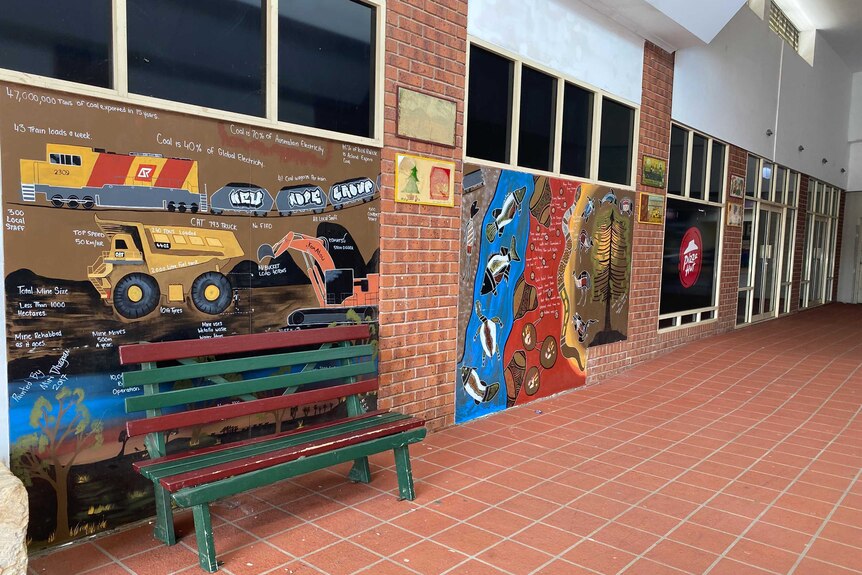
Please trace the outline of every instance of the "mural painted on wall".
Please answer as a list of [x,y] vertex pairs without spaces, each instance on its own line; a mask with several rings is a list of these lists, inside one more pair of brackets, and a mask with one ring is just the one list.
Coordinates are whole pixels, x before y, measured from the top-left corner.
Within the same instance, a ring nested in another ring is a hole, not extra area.
[[[31,510],[30,537],[35,548],[87,535],[152,514],[151,485],[131,469],[131,463],[144,457],[143,442],[127,440],[123,397],[141,390],[123,387],[116,347],[127,343],[215,337],[376,319],[378,278],[379,151],[369,148],[9,84],[0,84],[0,142],[4,227],[7,353],[13,470],[29,485]],[[244,431],[234,425],[211,437],[171,437],[174,446],[224,441]],[[246,427],[275,426],[276,422],[249,420]]]
[[456,421],[461,422],[584,384],[588,347],[626,339],[634,206],[634,192],[571,181],[467,164],[464,171],[462,208],[463,234],[459,312],[459,383],[456,387]]

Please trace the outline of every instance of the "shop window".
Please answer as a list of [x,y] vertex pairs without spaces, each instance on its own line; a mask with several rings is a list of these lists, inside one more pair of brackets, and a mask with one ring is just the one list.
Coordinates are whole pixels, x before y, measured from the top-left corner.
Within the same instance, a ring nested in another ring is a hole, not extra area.
[[708,140],[700,134],[693,134],[692,147],[690,186],[689,197],[696,199],[705,199],[707,158],[708,148]]
[[799,51],[799,30],[774,1],[770,1],[769,16],[769,25],[772,30],[795,50]]
[[593,93],[567,82],[564,93],[562,142],[560,171],[564,174],[580,177],[589,177],[590,168],[593,114],[594,97]]
[[376,7],[350,0],[281,0],[278,9],[278,120],[296,124],[371,138],[374,130],[374,106],[376,27]]
[[3,0],[0,10],[0,67],[62,80],[106,88],[112,86],[112,2],[108,0],[93,0],[48,6],[43,2],[35,2],[27,0]]
[[128,91],[137,94],[255,116],[264,116],[264,28],[261,2],[241,0],[213,0],[206,2],[184,2],[177,0],[127,0],[128,56]]
[[556,100],[557,82],[555,78],[523,65],[521,75],[518,165],[525,167],[547,171],[553,170],[554,136],[556,121]]
[[712,141],[712,151],[710,165],[710,175],[708,200],[711,202],[721,202],[724,188],[725,176],[725,163],[726,146],[718,141]]
[[688,136],[688,131],[673,124],[671,132],[670,158],[667,177],[668,181],[667,192],[670,194],[685,195],[685,189],[687,162]]
[[513,62],[474,45],[470,46],[470,62],[466,151],[467,156],[503,163],[508,162],[510,158],[512,101]]

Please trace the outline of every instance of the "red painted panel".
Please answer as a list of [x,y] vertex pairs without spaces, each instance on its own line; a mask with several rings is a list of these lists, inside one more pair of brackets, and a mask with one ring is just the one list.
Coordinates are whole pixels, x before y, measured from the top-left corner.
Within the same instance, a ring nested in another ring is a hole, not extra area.
[[124,365],[207,356],[271,350],[292,347],[365,339],[371,335],[369,325],[355,325],[351,326],[332,327],[293,331],[230,336],[222,338],[183,340],[176,341],[128,345],[119,347],[120,363]]
[[116,154],[101,153],[98,157],[94,165],[87,183],[88,187],[101,187],[105,185],[121,185],[125,183],[131,166],[134,160],[132,156]]
[[157,187],[176,188],[181,188],[191,169],[193,162],[189,160],[171,159],[167,159],[154,185]]
[[301,445],[274,451],[268,454],[222,464],[162,479],[160,482],[168,491],[173,492],[183,488],[196,486],[270,467],[302,458],[324,453],[348,446],[410,430],[425,425],[423,420],[412,418],[402,421],[389,423],[352,433],[346,433]]
[[310,391],[212,407],[126,422],[127,434],[132,437],[149,433],[160,432],[227,420],[232,418],[273,411],[279,409],[315,403],[362,393],[367,393],[377,390],[378,382],[376,378],[356,383],[333,386]]
[[285,437],[322,429],[330,428],[348,422],[359,421],[388,413],[386,410],[377,410],[355,416],[332,421],[309,425],[283,432],[225,444],[180,452],[169,455],[156,459],[147,459],[133,463],[133,468],[137,471],[152,465],[182,460],[204,454],[217,453],[234,449],[235,447],[252,445]]

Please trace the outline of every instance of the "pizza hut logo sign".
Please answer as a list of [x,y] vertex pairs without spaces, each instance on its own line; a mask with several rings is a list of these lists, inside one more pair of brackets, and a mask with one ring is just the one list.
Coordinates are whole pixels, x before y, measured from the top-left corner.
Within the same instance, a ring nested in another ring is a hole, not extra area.
[[143,181],[152,181],[154,173],[156,169],[155,165],[142,164],[139,167],[134,180]]
[[686,288],[692,287],[698,280],[701,270],[703,254],[703,246],[702,237],[699,229],[695,227],[691,227],[685,233],[680,247],[679,266],[679,275],[681,284]]

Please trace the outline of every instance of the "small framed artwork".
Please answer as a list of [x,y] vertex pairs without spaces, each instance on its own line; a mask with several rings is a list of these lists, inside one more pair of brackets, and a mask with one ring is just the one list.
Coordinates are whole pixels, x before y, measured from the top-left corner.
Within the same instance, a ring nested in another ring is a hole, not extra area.
[[741,227],[743,220],[743,205],[739,203],[728,203],[727,206],[728,213],[727,214],[727,225],[733,227]]
[[665,188],[666,184],[666,160],[644,155],[642,169],[642,182],[644,185],[658,188]]
[[743,198],[745,189],[745,179],[744,177],[733,175],[731,178],[729,193],[730,197],[737,198]]
[[455,147],[456,118],[457,108],[456,102],[407,88],[403,86],[397,86],[397,106],[396,129],[398,135],[407,138],[451,147]]
[[437,159],[410,155],[396,154],[395,192],[395,202],[441,206],[454,207],[454,185],[455,163]]
[[663,195],[640,192],[639,195],[638,221],[641,223],[655,225],[662,225],[664,220],[664,202],[665,198]]

